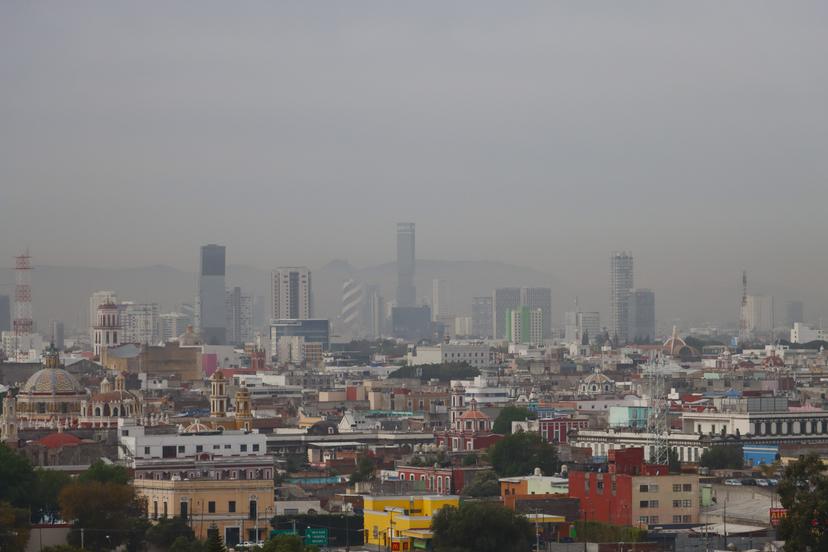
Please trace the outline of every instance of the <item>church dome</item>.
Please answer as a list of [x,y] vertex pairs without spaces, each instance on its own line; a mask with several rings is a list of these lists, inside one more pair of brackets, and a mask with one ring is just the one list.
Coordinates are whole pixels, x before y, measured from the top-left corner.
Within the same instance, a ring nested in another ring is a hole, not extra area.
[[85,390],[73,376],[63,369],[57,368],[45,368],[38,371],[30,377],[22,389],[22,393],[27,394],[70,395],[85,394]]
[[201,422],[197,418],[194,421],[181,431],[181,435],[194,434],[207,434],[220,433],[220,430],[219,430]]

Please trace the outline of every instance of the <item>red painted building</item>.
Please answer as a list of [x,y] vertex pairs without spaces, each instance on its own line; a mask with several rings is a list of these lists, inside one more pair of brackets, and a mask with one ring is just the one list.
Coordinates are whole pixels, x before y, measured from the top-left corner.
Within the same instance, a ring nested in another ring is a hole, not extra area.
[[569,470],[569,497],[579,498],[581,519],[619,525],[632,525],[644,527],[660,524],[690,524],[699,522],[699,479],[697,475],[670,475],[667,466],[644,463],[644,448],[638,448],[609,450],[608,464],[599,471]]
[[576,417],[557,417],[555,418],[540,419],[538,422],[539,432],[543,439],[550,443],[568,443],[568,434],[571,430],[588,429],[588,419]]
[[400,480],[419,482],[422,489],[433,494],[441,494],[445,495],[460,494],[464,487],[468,484],[482,471],[490,471],[490,468],[483,468],[474,466],[466,467],[456,466],[440,467],[428,466],[424,467],[408,466],[399,466],[397,470]]

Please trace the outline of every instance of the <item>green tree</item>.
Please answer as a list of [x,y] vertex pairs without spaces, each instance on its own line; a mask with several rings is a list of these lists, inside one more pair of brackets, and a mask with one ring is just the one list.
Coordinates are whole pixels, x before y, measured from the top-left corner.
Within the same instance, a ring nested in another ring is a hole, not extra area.
[[359,457],[355,471],[350,475],[349,482],[352,484],[359,482],[367,481],[373,479],[376,467],[374,461],[369,457],[365,455]]
[[704,451],[700,459],[700,466],[707,467],[713,469],[741,469],[744,465],[743,449],[741,444],[735,445],[716,445]]
[[129,482],[129,475],[126,467],[120,465],[108,464],[99,459],[93,463],[90,467],[78,476],[78,480],[82,482],[96,481],[102,483],[106,483],[110,482],[125,485]]
[[466,467],[475,466],[478,462],[478,457],[474,453],[470,453],[463,456],[462,461],[462,465]]
[[185,519],[179,516],[159,519],[158,522],[148,528],[145,535],[145,538],[147,542],[163,549],[169,548],[177,539],[183,538],[189,541],[195,541],[195,534]]
[[434,533],[433,544],[437,552],[525,552],[530,549],[534,539],[534,530],[526,518],[496,503],[474,502],[461,503],[460,508],[444,507],[433,516],[432,529]]
[[49,470],[37,469],[35,472],[35,480],[30,500],[33,522],[39,521],[44,518],[50,520],[56,519],[59,515],[59,506],[58,499],[60,491],[71,482],[71,477],[67,474],[63,472]]
[[785,551],[821,551],[828,550],[828,477],[823,473],[826,467],[815,453],[811,453],[786,467],[777,489],[782,506],[787,509],[787,515],[780,521],[779,536],[786,541]]
[[29,511],[25,508],[19,508],[14,506],[8,502],[2,501],[0,504],[0,550],[24,550],[29,539],[30,532]]
[[78,481],[68,485],[61,490],[59,497],[59,503],[62,516],[68,520],[74,520],[74,528],[69,537],[69,544],[80,545],[80,529],[84,528],[84,545],[93,550],[109,550],[123,544],[130,550],[136,550],[142,545],[147,525],[144,504],[137,499],[133,487],[112,482]]
[[495,433],[507,435],[512,433],[512,421],[523,421],[529,419],[534,419],[535,417],[527,408],[516,406],[507,406],[501,410],[493,425],[493,432]]
[[208,528],[207,535],[207,539],[204,546],[204,552],[228,552],[219,533],[218,527],[214,523]]
[[497,474],[501,477],[523,476],[531,474],[535,468],[540,468],[544,474],[552,474],[558,472],[559,464],[556,448],[542,439],[538,433],[519,432],[505,437],[493,445],[488,452],[489,459]]
[[673,447],[668,449],[668,468],[670,473],[672,474],[681,472],[681,464],[677,450]]
[[27,458],[10,448],[4,443],[0,443],[0,501],[8,502],[13,506],[27,508],[31,505],[30,501],[35,482],[35,476],[33,468]]
[[471,482],[462,489],[462,495],[472,497],[485,497],[498,496],[500,493],[500,485],[496,474],[492,471],[487,470],[477,474]]
[[297,535],[277,535],[266,542],[262,548],[262,552],[305,552],[306,548],[302,537]]
[[203,552],[205,548],[205,544],[197,540],[192,540],[180,535],[172,543],[168,548],[164,548],[169,552]]
[[575,540],[579,542],[597,542],[601,543],[612,542],[640,542],[645,540],[647,535],[646,531],[637,527],[621,526],[593,521],[575,521]]

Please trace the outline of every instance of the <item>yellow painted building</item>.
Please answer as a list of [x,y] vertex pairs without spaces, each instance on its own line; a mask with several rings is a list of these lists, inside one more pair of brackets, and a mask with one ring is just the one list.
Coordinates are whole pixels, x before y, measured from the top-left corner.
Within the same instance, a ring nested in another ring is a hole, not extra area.
[[401,552],[423,547],[432,538],[431,527],[432,516],[444,507],[459,507],[459,496],[439,495],[437,496],[398,496],[364,497],[364,525],[366,533],[366,543]]
[[267,540],[270,519],[274,514],[274,484],[272,479],[234,479],[230,480],[200,479],[185,480],[179,479],[134,479],[133,484],[138,495],[146,499],[149,519],[177,516],[187,519],[197,538],[206,540],[208,527],[214,523],[218,526],[221,535],[227,545],[233,545],[241,541]]

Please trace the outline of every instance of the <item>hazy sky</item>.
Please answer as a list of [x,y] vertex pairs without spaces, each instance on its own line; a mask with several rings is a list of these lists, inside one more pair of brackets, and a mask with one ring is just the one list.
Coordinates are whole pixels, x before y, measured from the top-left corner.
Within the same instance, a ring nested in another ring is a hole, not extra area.
[[566,281],[606,283],[609,250],[634,250],[637,284],[658,288],[699,282],[735,288],[743,266],[759,281],[781,285],[808,300],[821,300],[828,264],[824,246],[828,228],[828,3],[787,1],[599,2],[271,2],[40,2],[5,0],[0,7],[0,258],[6,267],[16,250],[28,244],[39,263],[117,267],[159,263],[194,269],[198,244],[225,243],[230,262],[258,265],[318,264],[341,257],[359,266],[393,259],[395,220],[417,221],[418,257],[436,259],[491,259],[523,264],[551,272]]

